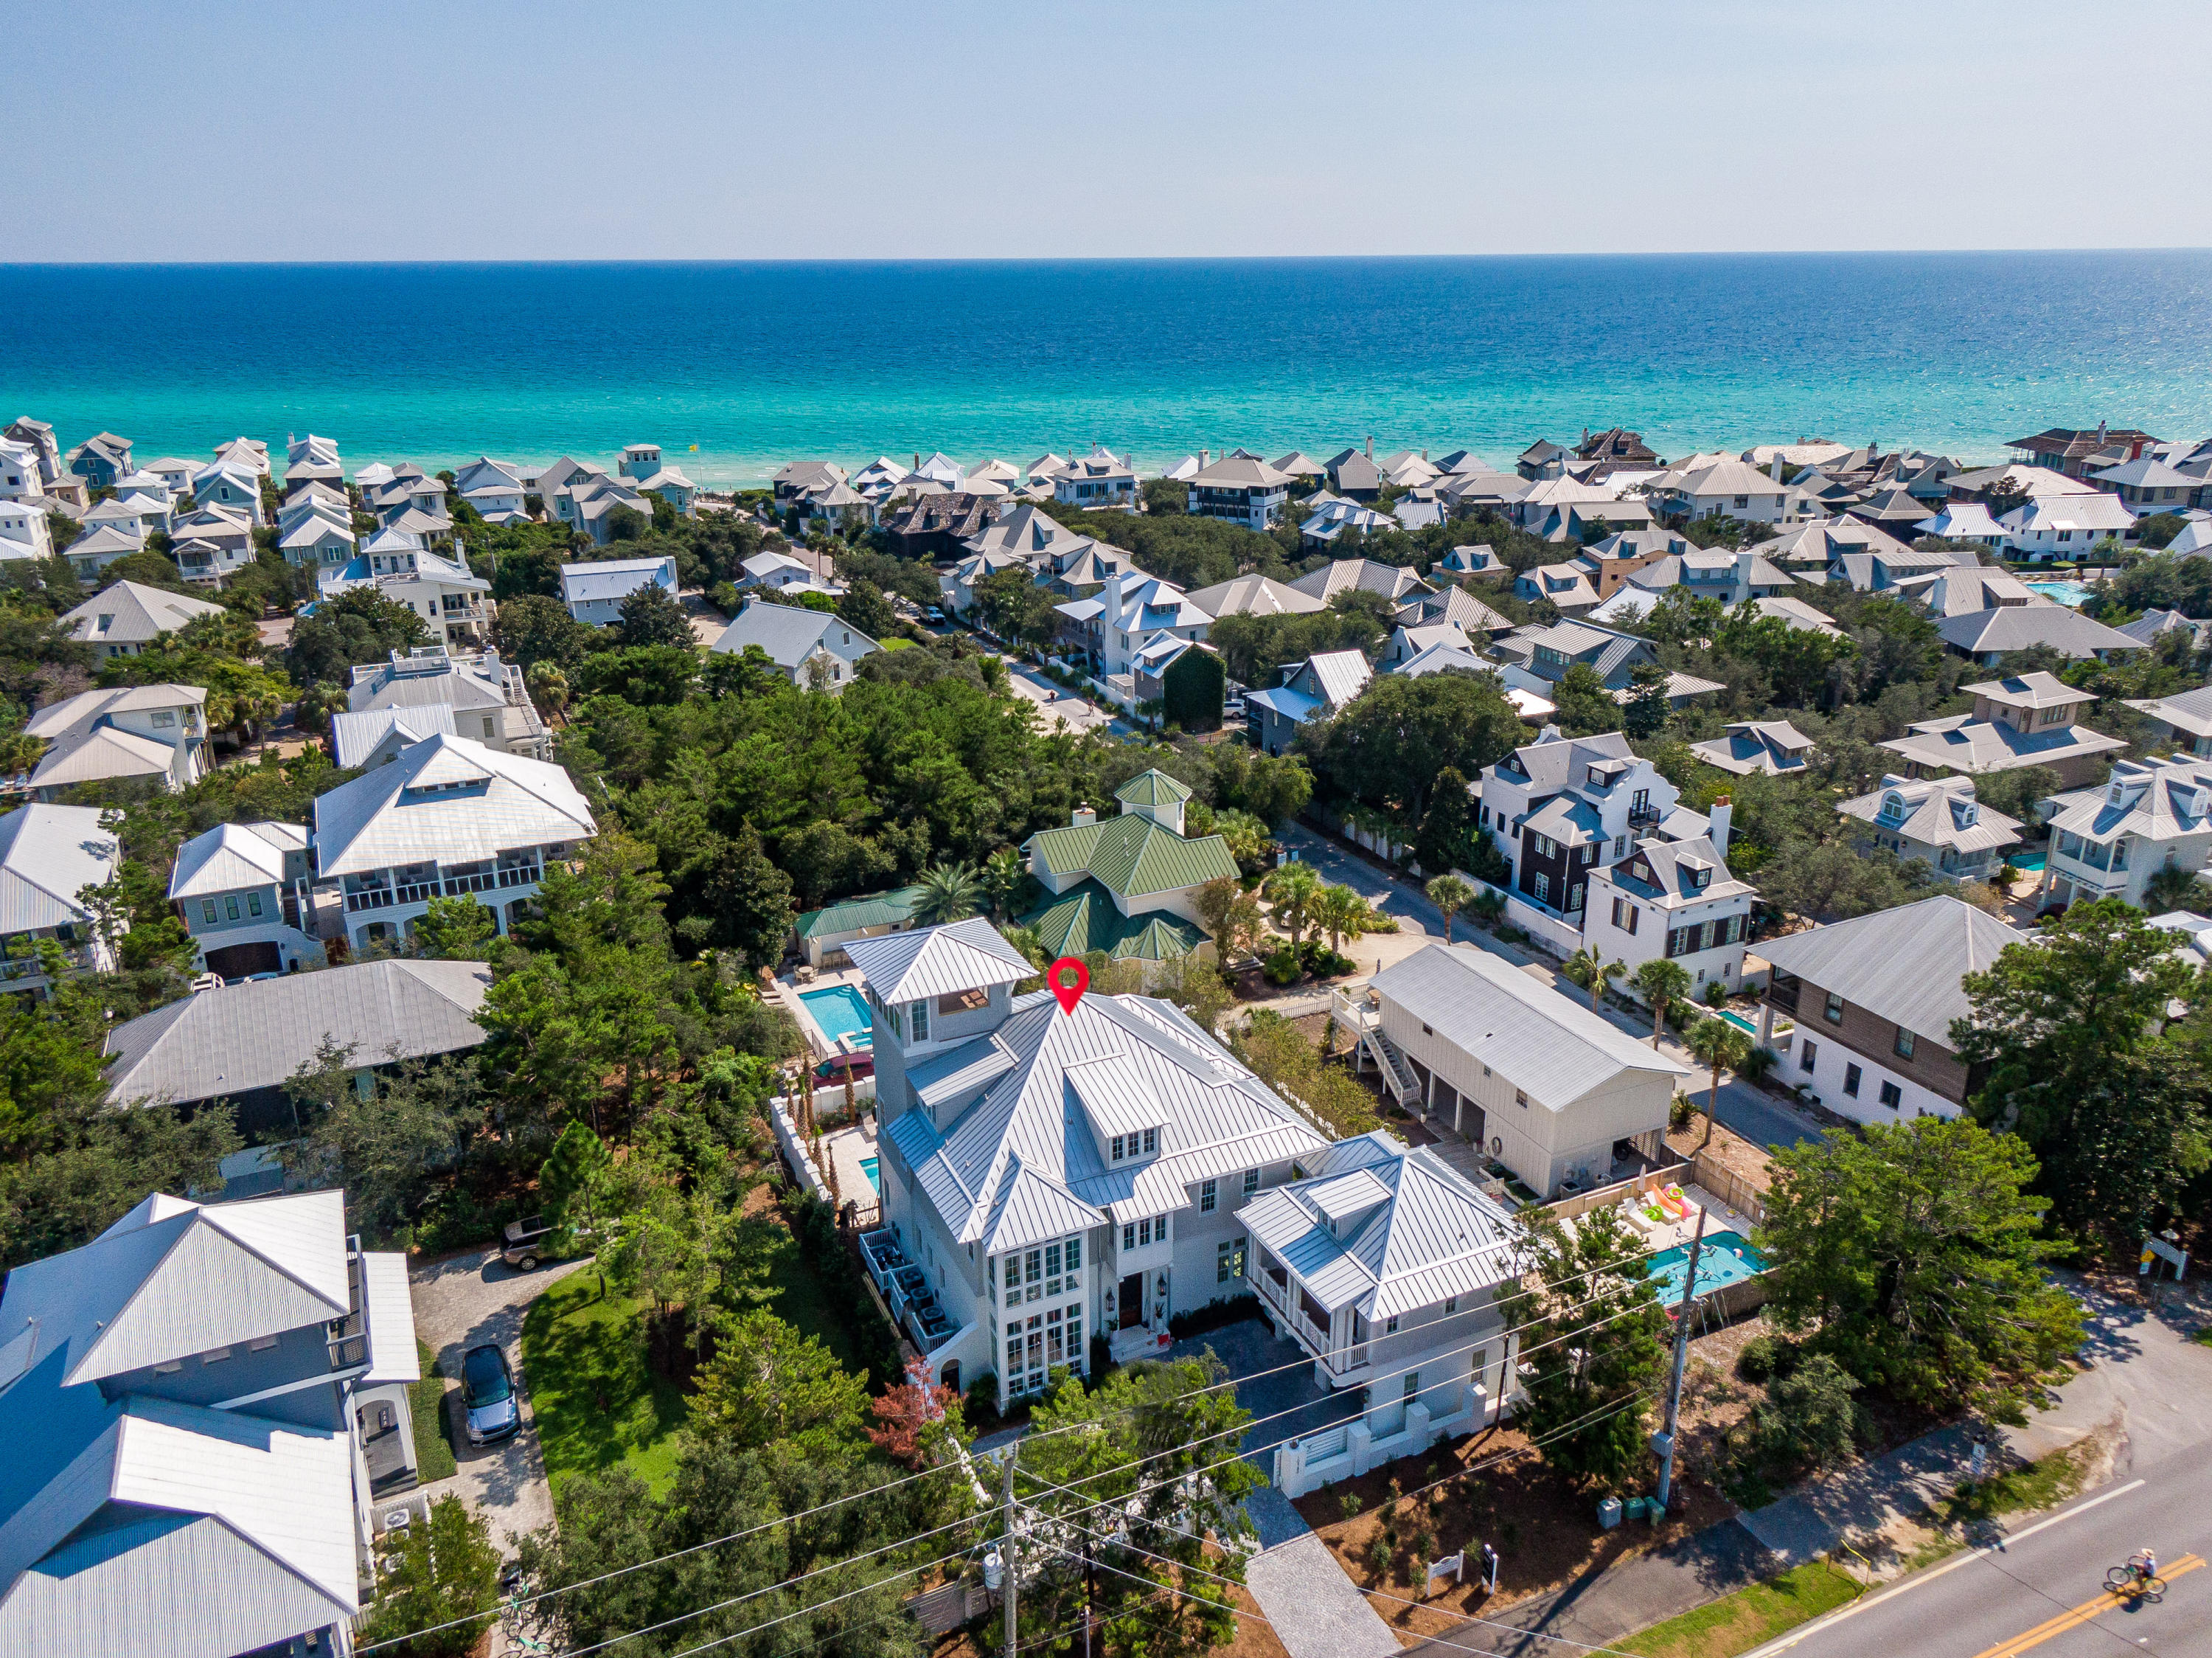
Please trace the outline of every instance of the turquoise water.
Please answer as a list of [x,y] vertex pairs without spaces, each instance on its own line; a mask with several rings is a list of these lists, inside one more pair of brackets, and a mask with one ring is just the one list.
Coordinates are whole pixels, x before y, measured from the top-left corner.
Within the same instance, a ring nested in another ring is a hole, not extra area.
[[2091,589],[2084,583],[2065,581],[2027,582],[2027,586],[2032,590],[2067,607],[2078,607],[2090,596]]
[[868,1004],[860,992],[848,985],[838,985],[802,992],[800,999],[805,1003],[809,1013],[833,1044],[840,1037],[853,1036],[857,1046],[872,1046],[872,1020]]
[[1328,454],[1373,435],[1379,449],[1466,448],[1502,464],[1534,438],[1626,423],[1670,455],[1813,434],[1997,459],[2006,440],[2046,425],[2137,424],[2166,436],[2212,432],[2212,251],[2094,253],[947,263],[97,266],[0,266],[0,419],[24,412],[54,422],[66,445],[104,427],[132,437],[143,456],[199,454],[240,433],[276,442],[306,429],[337,437],[350,465],[410,457],[435,467],[475,456],[610,458],[626,442],[653,440],[701,483],[757,482],[793,456],[1002,455],[1016,462],[1103,441],[1156,467],[1200,447]]
[[[1723,1230],[1705,1238],[1699,1255],[1698,1278],[1692,1296],[1701,1296],[1715,1289],[1744,1280],[1765,1270],[1763,1258],[1738,1233]],[[1655,1254],[1649,1262],[1650,1277],[1663,1303],[1672,1306],[1680,1300],[1687,1263],[1688,1247],[1681,1245]]]
[[1719,1015],[1723,1020],[1748,1034],[1756,1036],[1758,1028],[1755,1022],[1741,1015],[1730,1010],[1724,1010]]
[[2039,873],[2045,869],[2048,849],[2028,853],[2015,852],[2009,855],[2007,861],[2016,869],[2023,872]]
[[861,1160],[861,1167],[871,1185],[880,1195],[880,1182],[878,1175],[879,1158],[871,1157]]

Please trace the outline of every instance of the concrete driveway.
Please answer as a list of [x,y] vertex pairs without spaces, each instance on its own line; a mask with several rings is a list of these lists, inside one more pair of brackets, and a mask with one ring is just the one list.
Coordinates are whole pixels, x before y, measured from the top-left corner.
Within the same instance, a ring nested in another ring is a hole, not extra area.
[[[583,1260],[553,1264],[526,1274],[505,1265],[492,1249],[458,1255],[410,1272],[411,1297],[417,1333],[437,1356],[442,1376],[458,1381],[465,1352],[488,1343],[501,1346],[516,1376],[522,1419],[521,1429],[507,1442],[483,1447],[470,1446],[460,1418],[459,1386],[447,1388],[446,1401],[459,1470],[454,1477],[421,1488],[427,1499],[456,1492],[489,1520],[495,1544],[508,1549],[520,1534],[553,1523],[554,1511],[536,1433],[520,1344],[523,1318],[529,1305],[552,1283],[587,1264]],[[444,1382],[426,1377],[425,1385],[445,1386]]]

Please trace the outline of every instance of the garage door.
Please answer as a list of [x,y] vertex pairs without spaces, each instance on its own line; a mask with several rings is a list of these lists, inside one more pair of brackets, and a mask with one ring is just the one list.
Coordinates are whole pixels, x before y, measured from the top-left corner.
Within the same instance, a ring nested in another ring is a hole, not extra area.
[[208,970],[232,981],[256,973],[281,972],[282,965],[278,944],[273,942],[258,942],[208,950],[204,953]]

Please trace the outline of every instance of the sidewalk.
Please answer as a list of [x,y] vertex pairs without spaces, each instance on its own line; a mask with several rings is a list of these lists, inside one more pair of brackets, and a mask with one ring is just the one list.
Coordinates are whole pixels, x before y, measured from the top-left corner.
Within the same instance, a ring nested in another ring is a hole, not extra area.
[[1270,1485],[1251,1493],[1245,1504],[1265,1546],[1246,1562],[1245,1581],[1248,1588],[1291,1658],[1395,1658],[1400,1641],[1285,1497]]

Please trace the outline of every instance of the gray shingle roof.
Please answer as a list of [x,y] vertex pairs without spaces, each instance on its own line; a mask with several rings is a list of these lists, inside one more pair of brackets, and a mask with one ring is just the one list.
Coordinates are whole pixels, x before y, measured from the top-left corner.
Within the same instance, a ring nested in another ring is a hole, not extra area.
[[226,1097],[280,1084],[312,1058],[323,1039],[352,1048],[358,1066],[456,1051],[477,1046],[484,1036],[475,1018],[490,984],[490,969],[483,962],[392,960],[374,961],[200,991],[115,1027],[106,1041],[111,1099],[184,1102]]
[[[1756,946],[1756,953],[1776,966],[1881,1018],[1948,1047],[1951,1022],[1969,1016],[1972,1009],[1960,983],[1965,973],[1986,970],[2003,948],[2031,939],[1953,895],[1942,894],[1883,911],[1778,938]],[[1809,1007],[1801,1011],[1801,1020],[1819,1011]]]

